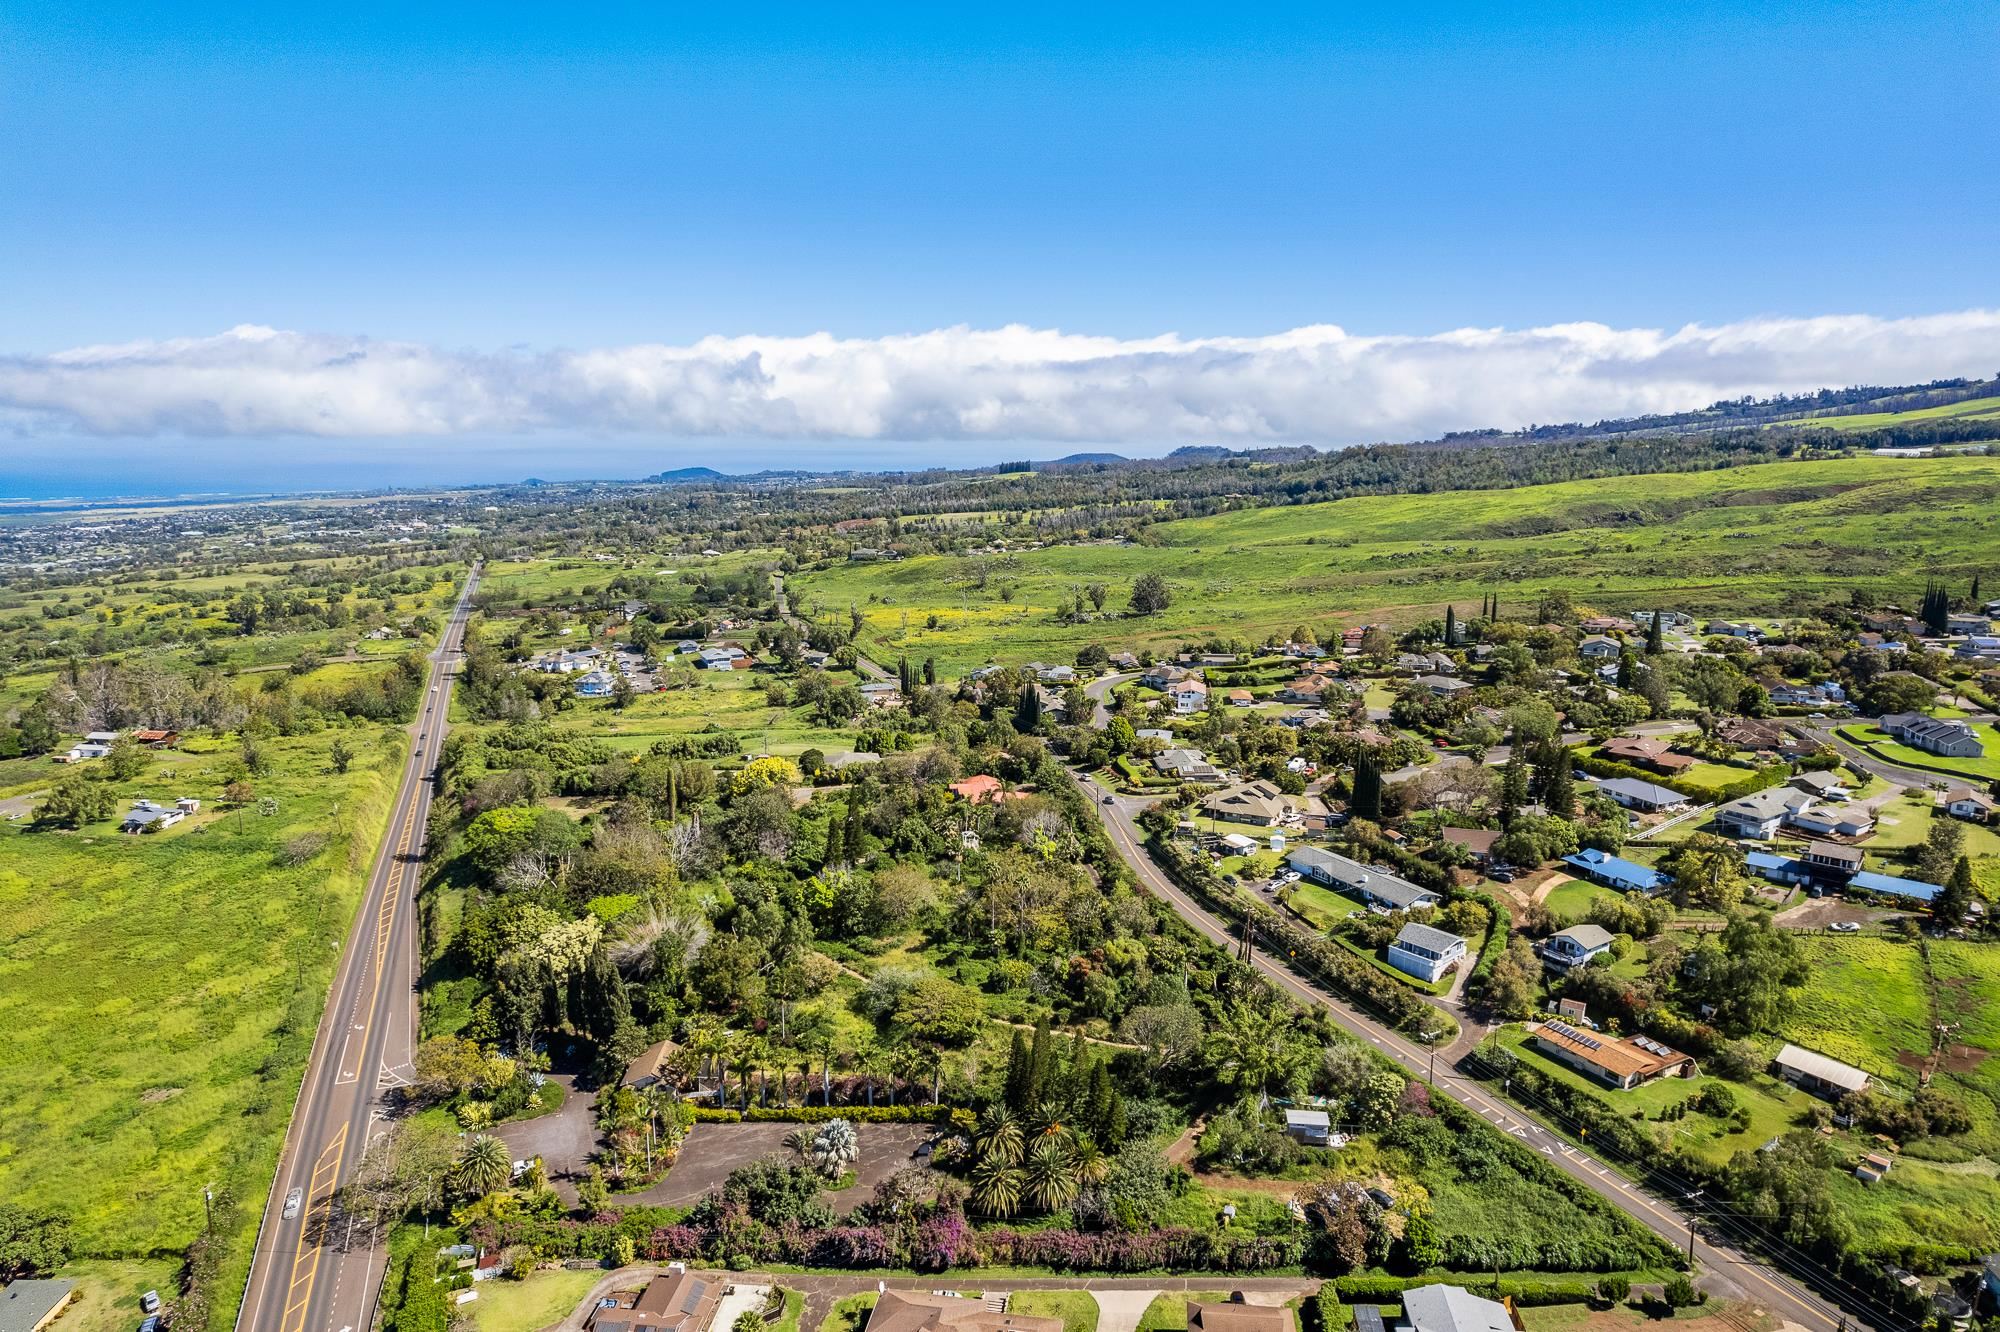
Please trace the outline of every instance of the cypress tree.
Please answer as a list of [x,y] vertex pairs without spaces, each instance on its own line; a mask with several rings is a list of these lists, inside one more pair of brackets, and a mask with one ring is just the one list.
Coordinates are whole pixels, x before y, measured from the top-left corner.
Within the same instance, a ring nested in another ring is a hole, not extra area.
[[1646,651],[1648,655],[1658,655],[1663,649],[1663,612],[1656,608],[1653,613],[1648,628],[1646,643]]
[[1447,647],[1455,645],[1458,638],[1458,631],[1454,606],[1447,604],[1444,621],[1444,640]]
[[1500,817],[1503,830],[1510,828],[1519,808],[1527,803],[1529,798],[1529,767],[1520,751],[1517,747],[1501,770]]
[[1378,763],[1372,751],[1365,750],[1357,757],[1353,785],[1352,813],[1357,817],[1378,821],[1381,817],[1382,784]]
[[1040,695],[1033,680],[1023,685],[1015,713],[1015,728],[1024,733],[1032,733],[1038,729],[1042,714],[1042,705]]
[[1117,1098],[1106,1063],[1102,1059],[1094,1061],[1090,1074],[1087,1098],[1086,1125],[1094,1140],[1109,1150],[1116,1151],[1116,1139],[1111,1136],[1111,1122]]
[[1032,1076],[1032,1059],[1026,1035],[1017,1027],[1013,1032],[1002,1098],[1008,1107],[1017,1113],[1025,1112],[1029,1104],[1028,1092]]
[[850,862],[859,862],[863,853],[862,803],[860,790],[856,790],[848,796],[843,845],[843,853]]
[[935,686],[937,679],[935,657],[927,656],[923,668],[923,681],[926,686]]
[[1969,599],[1972,603],[1972,608],[1977,611],[1981,604],[1981,581],[1979,573],[1975,572],[1972,577],[1969,594]]
[[1573,820],[1576,813],[1576,805],[1571,765],[1567,754],[1557,740],[1550,745],[1553,752],[1545,789],[1543,802],[1550,814],[1568,820]]
[[844,817],[829,817],[827,829],[825,852],[821,864],[822,869],[836,867],[843,863],[844,849],[843,845]]
[[1048,1022],[1045,1017],[1036,1024],[1030,1049],[1029,1074],[1024,1091],[1024,1108],[1035,1106],[1053,1089],[1055,1068],[1055,1051]]

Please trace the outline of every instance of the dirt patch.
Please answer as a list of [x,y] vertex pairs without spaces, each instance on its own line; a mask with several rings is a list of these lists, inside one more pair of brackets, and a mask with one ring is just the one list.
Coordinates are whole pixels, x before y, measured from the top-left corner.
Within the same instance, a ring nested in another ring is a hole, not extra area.
[[167,1087],[150,1089],[140,1095],[141,1103],[152,1104],[157,1104],[166,1102],[181,1094],[183,1089],[179,1087]]
[[[800,1126],[793,1123],[699,1123],[692,1127],[673,1168],[659,1183],[624,1200],[654,1205],[687,1206],[721,1185],[733,1170],[773,1154],[794,1160],[783,1139]],[[861,1156],[855,1168],[856,1184],[827,1197],[835,1210],[844,1213],[871,1199],[875,1185],[904,1168],[923,1163],[916,1150],[936,1135],[936,1128],[921,1124],[857,1124]]]
[[1961,1044],[1956,1044],[1948,1047],[1940,1064],[1943,1071],[1955,1074],[1965,1074],[1976,1070],[1991,1056],[1991,1052]]

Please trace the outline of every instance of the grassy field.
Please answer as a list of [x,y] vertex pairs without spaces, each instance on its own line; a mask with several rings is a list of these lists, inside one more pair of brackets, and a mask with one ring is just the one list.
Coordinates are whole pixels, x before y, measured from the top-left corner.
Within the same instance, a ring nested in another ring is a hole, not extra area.
[[[1565,588],[1581,602],[1619,610],[1667,601],[1696,613],[1766,615],[1844,598],[1852,588],[1907,598],[1912,568],[1967,569],[2000,541],[2000,458],[1959,457],[1922,462],[1867,458],[1762,465],[1721,471],[1642,477],[1610,489],[1595,480],[1504,490],[1357,498],[1321,504],[1252,509],[1159,525],[1142,546],[1059,546],[996,557],[924,556],[888,564],[840,566],[792,578],[821,608],[857,605],[867,618],[864,645],[881,655],[932,656],[954,673],[986,661],[1067,660],[1085,643],[1161,647],[1210,634],[1257,639],[1305,621],[1320,632],[1374,617],[1400,623],[1437,615],[1447,600],[1468,608],[1497,588],[1507,614],[1524,613],[1543,590]],[[1059,625],[1055,609],[1093,581],[1110,586],[1109,610],[1120,610],[1133,579],[1148,571],[1163,573],[1174,592],[1173,607],[1156,616]]]
[[1898,412],[1880,412],[1849,415],[1805,418],[1787,424],[1807,424],[1848,431],[1856,431],[1931,420],[1955,420],[2000,418],[2000,397],[1988,396],[1943,405]]
[[1138,1324],[1138,1332],[1182,1332],[1187,1326],[1187,1305],[1191,1302],[1202,1304],[1227,1301],[1228,1291],[1198,1291],[1186,1292],[1174,1291],[1163,1293],[1156,1297],[1144,1312]]
[[[775,678],[749,671],[691,672],[694,683],[688,688],[639,695],[621,712],[607,700],[580,700],[575,709],[562,715],[561,725],[602,740],[620,753],[644,753],[657,740],[719,729],[741,735],[747,752],[795,755],[815,746],[828,754],[851,751],[855,736],[853,729],[830,729],[813,724],[802,709],[769,706],[764,691]],[[864,713],[856,722],[866,723],[871,719]]]
[[[104,1259],[176,1251],[203,1224],[203,1185],[235,1194],[239,1231],[218,1316],[232,1316],[254,1228],[343,935],[380,833],[404,749],[400,732],[374,726],[264,742],[273,769],[251,780],[258,794],[278,801],[275,816],[215,809],[233,747],[161,756],[147,776],[119,787],[119,816],[134,796],[199,796],[204,813],[157,836],[120,836],[111,822],[69,833],[0,828],[0,1026],[8,1032],[10,1057],[0,1061],[0,1197],[61,1207],[76,1219],[79,1253]],[[284,844],[309,830],[330,833],[327,848],[302,865],[285,864]],[[361,753],[348,775],[334,776],[325,755],[336,734],[347,736]]]
[[1608,889],[1584,880],[1572,879],[1553,888],[1542,902],[1552,918],[1568,923],[1574,923],[1584,920],[1592,903],[1600,899],[1617,900],[1620,895]]

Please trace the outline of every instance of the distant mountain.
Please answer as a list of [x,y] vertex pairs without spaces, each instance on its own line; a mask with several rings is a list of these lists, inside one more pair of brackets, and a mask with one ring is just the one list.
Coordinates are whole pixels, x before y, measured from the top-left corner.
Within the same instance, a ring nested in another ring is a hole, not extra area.
[[1087,452],[1071,454],[1054,460],[1049,465],[1091,464],[1121,462],[1128,460],[1122,455],[1108,452]]
[[675,484],[719,481],[725,479],[725,474],[706,466],[693,466],[666,471],[644,478],[646,482],[665,484]]

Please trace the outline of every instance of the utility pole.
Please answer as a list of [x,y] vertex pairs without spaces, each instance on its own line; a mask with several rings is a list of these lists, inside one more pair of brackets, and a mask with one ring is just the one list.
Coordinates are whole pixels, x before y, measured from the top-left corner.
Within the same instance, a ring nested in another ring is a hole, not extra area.
[[1689,1211],[1687,1253],[1690,1264],[1694,1262],[1695,1250],[1695,1242],[1697,1213],[1693,1205],[1703,1196],[1705,1191],[1696,1191],[1687,1195],[1687,1200],[1690,1205]]

